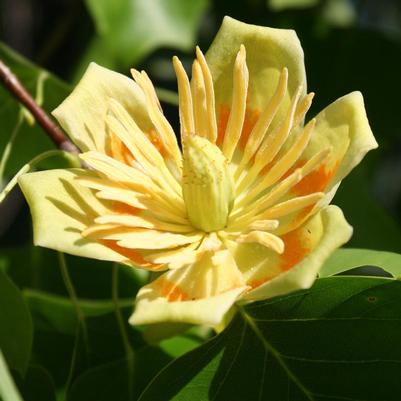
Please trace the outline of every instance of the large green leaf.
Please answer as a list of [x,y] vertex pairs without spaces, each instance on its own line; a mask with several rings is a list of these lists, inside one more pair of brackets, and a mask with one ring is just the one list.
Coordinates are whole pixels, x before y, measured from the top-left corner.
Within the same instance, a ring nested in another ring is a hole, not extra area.
[[325,277],[335,275],[358,267],[367,266],[373,266],[378,267],[389,273],[395,278],[401,278],[401,255],[396,253],[366,249],[346,249],[340,249],[334,252],[328,259],[323,266],[319,274],[320,277]]
[[229,327],[221,334],[202,346],[176,360],[159,373],[140,397],[140,401],[177,400],[223,400],[238,401],[242,400],[297,401],[307,400],[324,401],[352,400],[357,401],[398,401],[401,397],[401,344],[399,337],[401,330],[401,283],[392,279],[351,277],[333,277],[318,280],[311,289],[238,308],[240,312]]
[[[54,145],[47,136],[37,124],[31,125],[24,119],[20,127],[16,129],[17,124],[20,117],[21,107],[17,101],[0,85],[0,121],[2,121],[0,133],[0,161],[7,145],[10,146],[10,154],[4,170],[4,175],[9,177],[18,171],[20,167],[43,151],[54,148]],[[49,112],[55,108],[68,94],[70,90],[68,86],[58,79],[46,71],[41,69],[30,62],[13,51],[4,44],[0,43],[0,58],[17,76],[33,97],[36,97],[38,90],[44,92],[38,96],[43,98],[43,102],[42,107]],[[10,145],[10,138],[15,134],[14,139]]]
[[136,351],[132,359],[130,368],[130,361],[126,358],[108,363],[89,370],[83,373],[73,384],[67,398],[68,401],[100,401],[119,400],[123,401],[136,400],[144,388],[156,374],[175,357],[179,356],[193,349],[201,343],[200,337],[193,336],[185,334],[163,341],[158,347],[154,346],[146,346]]
[[169,47],[187,51],[193,47],[200,20],[208,4],[208,0],[116,0],[112,1],[106,0],[85,0],[88,8],[95,22],[99,37],[95,38],[89,50],[90,57],[95,60],[107,64],[111,67],[122,66],[126,68],[140,61],[155,49],[161,47]]
[[33,337],[33,331],[31,317],[28,309],[19,290],[6,275],[6,274],[0,271],[0,348],[10,368],[14,369],[23,374],[25,373],[28,363],[30,357]]

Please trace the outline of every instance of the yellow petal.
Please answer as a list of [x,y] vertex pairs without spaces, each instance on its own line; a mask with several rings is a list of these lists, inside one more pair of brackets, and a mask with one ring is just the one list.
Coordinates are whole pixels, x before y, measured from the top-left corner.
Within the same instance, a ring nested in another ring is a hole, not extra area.
[[91,177],[91,173],[85,170],[74,169],[70,170],[54,170],[32,173],[24,175],[19,178],[19,184],[29,204],[33,220],[34,238],[34,244],[75,255],[98,259],[122,262],[126,261],[125,257],[96,241],[82,238],[81,233],[88,225],[92,224],[94,218],[100,214],[104,214],[107,210],[94,195],[92,191],[78,184],[76,180],[77,177]]
[[135,310],[129,322],[134,325],[164,322],[181,322],[214,326],[219,324],[238,297],[246,288],[241,276],[229,251],[225,250],[216,253],[206,252],[202,259],[190,266],[167,272],[150,284],[142,288],[138,293]]
[[278,122],[282,120],[299,85],[306,91],[306,80],[302,48],[294,31],[281,29],[276,29],[242,23],[226,16],[216,37],[207,53],[206,57],[213,79],[216,98],[215,99],[219,132],[225,129],[230,112],[233,93],[233,71],[237,53],[242,45],[246,48],[249,79],[247,106],[247,112],[245,116],[243,135],[249,135],[258,117],[266,107],[276,90],[283,68],[288,68],[288,90],[278,111],[271,125],[273,129]]
[[134,81],[125,76],[102,67],[92,62],[72,93],[52,112],[73,141],[82,151],[95,150],[106,154],[107,148],[107,134],[105,117],[108,109],[108,99],[113,98],[119,101],[135,120],[142,130],[147,131],[151,129],[152,125],[147,113],[144,96],[142,92]]
[[269,258],[253,266],[246,267],[246,261],[243,254],[245,250],[237,251],[237,262],[247,278],[247,283],[254,288],[242,298],[246,301],[264,299],[289,293],[295,290],[309,288],[315,280],[319,270],[329,255],[336,249],[348,241],[352,233],[352,229],[346,221],[340,209],[335,206],[328,206],[296,230],[282,237],[285,244],[285,250],[282,255],[264,254]]
[[305,195],[309,193],[321,191],[329,192],[358,164],[368,151],[377,147],[377,144],[371,130],[367,119],[362,96],[359,92],[353,92],[341,98],[334,102],[316,116],[316,122],[313,133],[308,145],[293,169],[303,166],[307,167],[305,163],[326,149],[330,151],[323,164],[305,177],[291,191],[296,195]]

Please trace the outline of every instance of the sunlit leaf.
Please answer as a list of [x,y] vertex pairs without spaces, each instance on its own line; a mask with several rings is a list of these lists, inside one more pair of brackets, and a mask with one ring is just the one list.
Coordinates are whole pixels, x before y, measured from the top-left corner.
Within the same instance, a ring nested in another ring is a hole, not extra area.
[[395,280],[378,278],[333,277],[318,280],[312,288],[282,297],[241,307],[240,312],[227,330],[202,346],[176,360],[157,375],[141,396],[139,401],[178,400],[226,400],[235,401],[246,400],[297,401],[308,400],[323,401],[334,400],[395,401],[401,398],[401,346],[399,340],[401,325],[401,283]]
[[373,266],[378,267],[391,274],[395,278],[401,278],[401,255],[396,253],[366,249],[346,249],[340,249],[334,252],[325,263],[319,273],[320,277],[325,277],[341,273],[362,266]]

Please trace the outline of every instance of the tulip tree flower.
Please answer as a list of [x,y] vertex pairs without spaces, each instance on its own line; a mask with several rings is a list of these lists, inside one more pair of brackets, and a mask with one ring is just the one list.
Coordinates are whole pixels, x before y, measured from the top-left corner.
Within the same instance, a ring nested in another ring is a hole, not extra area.
[[164,116],[153,85],[145,72],[132,71],[133,80],[92,63],[74,91],[53,113],[70,137],[81,150],[80,158],[89,169],[61,169],[26,174],[18,180],[32,212],[35,244],[76,255],[118,262],[161,273],[138,292],[134,314],[129,318],[132,324],[179,322],[217,326],[236,302],[248,302],[268,298],[311,287],[326,257],[350,238],[352,231],[339,208],[329,204],[340,182],[376,143],[367,120],[362,95],[356,91],[337,100],[304,125],[305,116],[312,102],[313,93],[307,94],[302,48],[294,31],[268,28],[245,24],[226,17],[206,56],[197,48],[190,81],[179,59],[173,57],[173,64],[178,80],[181,151],[172,127]]

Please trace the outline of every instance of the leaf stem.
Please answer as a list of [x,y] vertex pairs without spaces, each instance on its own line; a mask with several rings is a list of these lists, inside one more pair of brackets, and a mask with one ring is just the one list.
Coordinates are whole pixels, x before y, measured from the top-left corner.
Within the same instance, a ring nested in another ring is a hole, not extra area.
[[[59,150],[50,150],[40,154],[31,160],[20,169],[8,183],[0,192],[0,204],[18,183],[18,178],[22,175],[32,171],[35,166],[42,161],[52,157],[59,156],[64,156],[70,163],[71,167],[79,167],[79,162],[76,155],[70,153],[65,151]],[[0,176],[1,179],[1,173]]]
[[67,138],[63,132],[54,122],[50,117],[37,103],[22,84],[16,76],[4,62],[0,58],[0,81],[7,90],[16,98],[18,102],[25,106],[29,110],[36,120],[56,146],[63,150],[74,153],[77,153],[78,151],[74,144]]
[[133,400],[133,387],[134,365],[134,352],[129,341],[128,335],[124,324],[124,320],[119,306],[119,297],[118,288],[119,280],[118,282],[119,265],[115,262],[112,267],[112,300],[114,305],[116,317],[120,331],[122,340],[124,347],[126,355],[127,360],[128,382],[129,400]]
[[62,252],[58,252],[58,255],[60,270],[63,280],[70,298],[75,309],[78,321],[82,326],[83,338],[87,354],[89,349],[88,345],[89,345],[87,329],[85,317],[81,309],[77,295],[69,274],[67,265],[64,254]]
[[262,343],[265,349],[272,354],[282,368],[288,376],[293,383],[305,394],[309,401],[315,401],[311,393],[302,383],[288,367],[279,351],[276,350],[267,340],[251,316],[249,316],[242,306],[236,305],[238,309],[240,314],[244,320],[249,326]]
[[17,122],[11,134],[10,138],[5,147],[1,157],[0,164],[0,185],[2,185],[2,180],[3,182],[4,175],[6,168],[7,163],[11,154],[12,149],[15,140],[22,125],[23,119],[22,113],[20,111],[17,118]]

